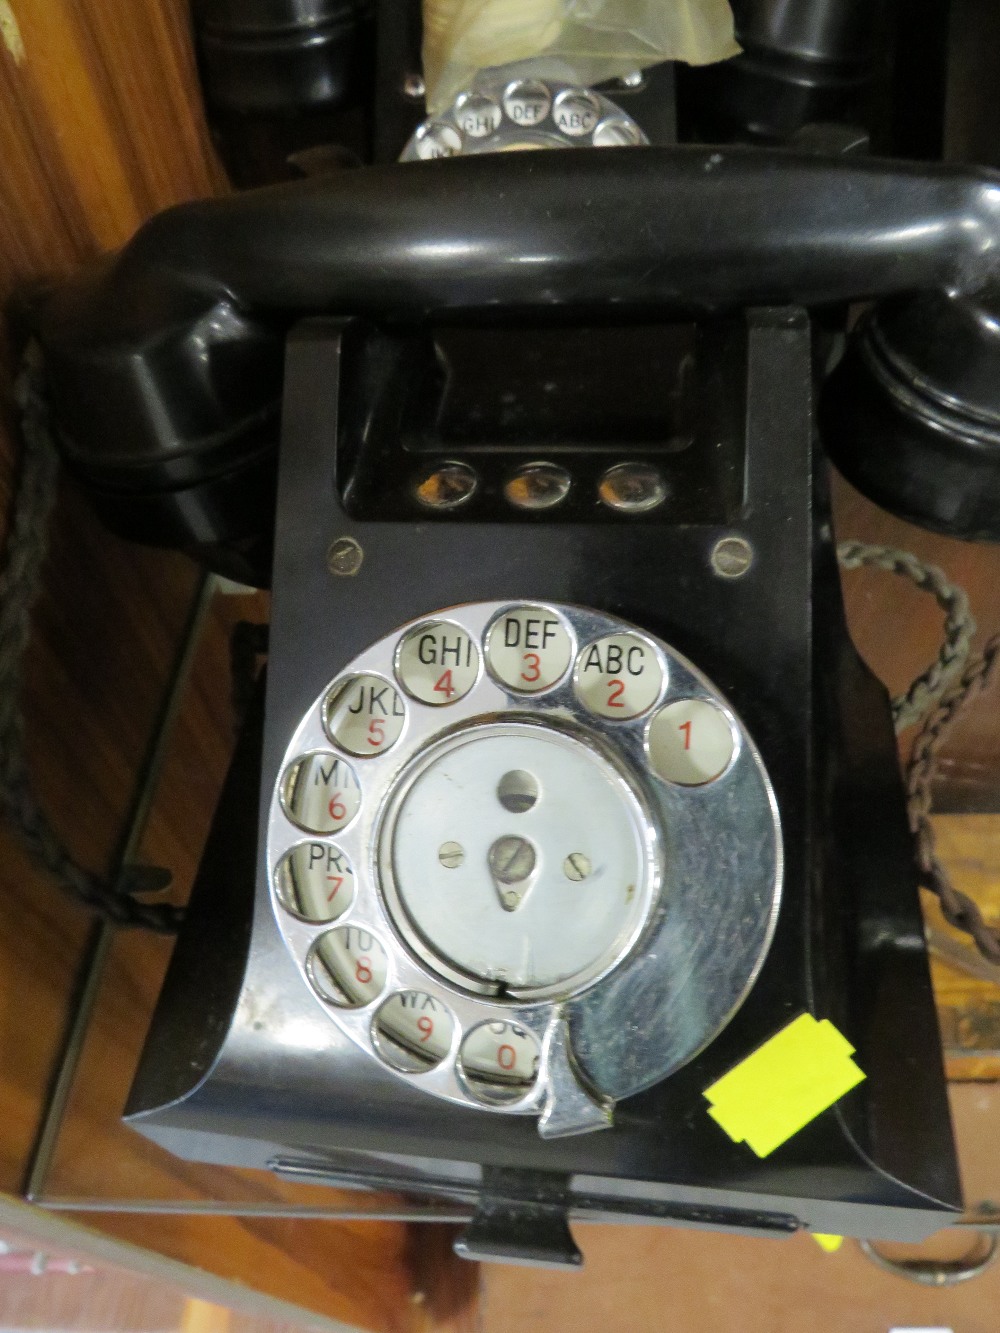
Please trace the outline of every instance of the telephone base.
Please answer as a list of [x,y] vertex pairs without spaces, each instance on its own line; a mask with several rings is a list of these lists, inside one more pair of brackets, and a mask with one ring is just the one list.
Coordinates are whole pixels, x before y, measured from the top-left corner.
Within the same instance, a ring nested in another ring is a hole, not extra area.
[[[801,310],[755,310],[725,322],[702,345],[696,381],[714,401],[711,431],[682,456],[687,492],[711,519],[671,522],[669,507],[636,523],[494,519],[490,495],[466,515],[353,513],[345,473],[363,478],[371,457],[356,462],[358,407],[339,371],[365,358],[364,334],[335,321],[313,321],[293,333],[288,352],[266,723],[259,708],[241,740],[128,1107],[129,1124],[174,1153],[191,1159],[272,1170],[286,1177],[434,1200],[453,1218],[477,1216],[465,1246],[469,1255],[550,1262],[572,1252],[554,1241],[555,1217],[647,1221],[782,1236],[798,1230],[914,1241],[949,1223],[962,1206],[912,855],[886,692],[864,667],[847,637],[822,467],[814,461],[810,327]],[[263,851],[267,814],[289,740],[330,679],[369,645],[408,622],[463,603],[520,601],[594,607],[640,627],[688,656],[725,695],[750,731],[773,785],[783,836],[784,888],[771,948],[746,998],[722,1031],[671,1076],[615,1103],[613,1126],[598,1132],[542,1139],[534,1115],[504,1114],[442,1100],[374,1059],[347,1036],[311,992],[279,931]],[[765,1158],[730,1140],[706,1112],[705,1089],[804,1011],[832,1021],[854,1049],[865,1080]],[[395,452],[405,387],[369,360],[363,439],[380,460],[388,510],[403,504],[412,455]],[[719,576],[709,557],[720,539],[734,534],[751,547],[753,563],[740,578]],[[344,533],[365,552],[360,569],[349,577],[330,575],[326,551]]]

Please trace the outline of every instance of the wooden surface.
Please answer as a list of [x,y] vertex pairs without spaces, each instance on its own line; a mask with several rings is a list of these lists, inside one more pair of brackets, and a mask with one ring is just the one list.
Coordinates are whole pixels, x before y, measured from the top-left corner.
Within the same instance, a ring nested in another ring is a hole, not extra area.
[[181,1333],[291,1333],[294,1323],[237,1312],[189,1293],[183,1286],[158,1277],[113,1266],[86,1253],[53,1247],[47,1240],[9,1228],[0,1231],[0,1328],[41,1333],[160,1333],[171,1329]]
[[[80,1289],[75,1305],[65,1290],[53,1293],[50,1314],[74,1308],[79,1330],[87,1329],[87,1313],[104,1315],[99,1321],[94,1317],[89,1326],[104,1333],[120,1328],[122,1333],[137,1333],[151,1323],[159,1330],[178,1328],[185,1333],[206,1333],[206,1314],[214,1312],[212,1333],[266,1333],[294,1327],[314,1329],[319,1333],[344,1333],[350,1326],[317,1314],[304,1315],[298,1304],[284,1303],[189,1265],[181,1264],[152,1251],[81,1227],[45,1210],[28,1207],[0,1195],[0,1240],[62,1259],[68,1258],[111,1279],[111,1291],[93,1291],[94,1304],[90,1304],[85,1289]],[[0,1328],[21,1330],[31,1325],[23,1310],[18,1318],[8,1302],[27,1294],[13,1290],[6,1274],[0,1284]],[[56,1333],[59,1324],[53,1319],[42,1324],[47,1333]],[[135,1320],[131,1300],[142,1306],[142,1315]],[[182,1318],[173,1322],[169,1312],[181,1308]],[[193,1314],[194,1328],[189,1328],[187,1316]]]
[[[1000,1080],[1000,967],[995,969],[993,982],[972,974],[968,967],[981,965],[967,936],[947,924],[935,899],[927,893],[924,904],[932,951],[932,973],[949,1078],[953,1080]],[[942,816],[934,820],[938,851],[957,888],[968,894],[980,905],[991,924],[1000,927],[1000,816]],[[947,941],[964,956],[965,966],[958,965],[934,942]]]
[[[86,258],[123,242],[149,211],[218,188],[222,182],[197,111],[193,64],[185,33],[183,0],[127,5],[76,4],[66,0],[19,0],[0,14],[0,306],[19,283],[72,269]],[[67,493],[58,507],[37,635],[27,662],[27,711],[34,770],[47,806],[84,863],[102,870],[108,863],[196,577],[186,561],[108,542],[79,499]],[[0,1141],[0,1187],[19,1185],[86,930],[86,915],[66,905],[41,884],[15,844],[3,834],[2,874],[3,1088],[6,1133]],[[0,355],[0,512],[6,513],[14,472],[9,356]]]

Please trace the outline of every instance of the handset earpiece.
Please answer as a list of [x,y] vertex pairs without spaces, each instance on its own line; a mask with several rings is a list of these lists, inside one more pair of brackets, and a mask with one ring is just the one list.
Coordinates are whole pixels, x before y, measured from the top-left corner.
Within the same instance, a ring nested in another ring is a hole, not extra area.
[[953,295],[941,289],[878,302],[860,321],[843,360],[823,389],[820,407],[821,436],[829,456],[848,479],[875,503],[921,526],[967,540],[1000,540],[1000,292],[991,287],[975,295]]

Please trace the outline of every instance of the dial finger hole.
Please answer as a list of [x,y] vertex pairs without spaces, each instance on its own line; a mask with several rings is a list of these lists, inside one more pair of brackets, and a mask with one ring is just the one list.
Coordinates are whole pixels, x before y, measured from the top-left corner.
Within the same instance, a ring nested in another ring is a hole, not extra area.
[[284,811],[293,822],[308,832],[324,834],[338,832],[351,822],[361,806],[361,791],[357,776],[349,763],[331,752],[314,752],[295,759],[286,769],[282,779],[280,797]]
[[400,736],[406,719],[406,711],[402,698],[396,689],[380,676],[364,673],[335,684],[328,695],[324,707],[324,725],[331,740],[352,754],[363,758],[375,756],[388,750]]
[[664,672],[659,657],[650,643],[634,632],[629,631],[606,635],[587,645],[578,655],[575,676],[577,696],[586,708],[599,717],[622,721],[638,716],[652,706],[660,695],[664,681]]
[[377,999],[385,987],[388,967],[386,951],[375,935],[362,927],[346,926],[326,932],[314,943],[307,960],[307,972],[314,987],[323,999],[343,1008],[362,1008]]
[[353,868],[347,856],[335,845],[323,842],[307,842],[292,848],[279,862],[275,871],[275,886],[278,897],[285,910],[306,921],[319,923],[335,920],[345,912],[353,900],[355,887]]
[[406,634],[399,645],[396,656],[396,675],[406,692],[422,703],[437,707],[456,703],[470,691],[478,678],[480,662],[479,651],[471,636],[464,629],[446,622],[427,622]]
[[385,1063],[403,1072],[418,1073],[434,1068],[444,1060],[450,1051],[454,1024],[451,1014],[442,1002],[426,992],[411,990],[392,994],[378,1009],[372,1024],[373,1043]]
[[732,727],[727,717],[713,702],[702,699],[678,700],[663,707],[653,718],[648,732],[648,750],[651,766],[658,776],[669,782],[690,787],[706,785],[716,780],[727,771],[734,757],[736,745]]
[[462,1078],[472,1095],[488,1105],[508,1105],[521,1100],[531,1092],[537,1081],[540,1063],[540,1045],[534,1034],[519,1025],[506,1021],[494,1021],[481,1024],[470,1031],[465,1037],[460,1048],[459,1065]]
[[561,680],[570,665],[573,645],[569,632],[560,617],[543,607],[524,605],[506,610],[494,621],[486,637],[486,652],[489,668],[495,678],[507,688],[520,694],[534,694],[548,689]]

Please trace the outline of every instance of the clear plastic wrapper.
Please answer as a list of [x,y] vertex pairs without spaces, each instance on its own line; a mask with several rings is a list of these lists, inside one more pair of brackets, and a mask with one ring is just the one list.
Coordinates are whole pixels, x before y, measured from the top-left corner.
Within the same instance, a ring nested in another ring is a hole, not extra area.
[[459,92],[471,86],[480,71],[506,67],[512,77],[531,76],[590,86],[670,59],[700,66],[738,54],[729,0],[424,0],[424,67],[428,109],[433,115],[449,104]]

